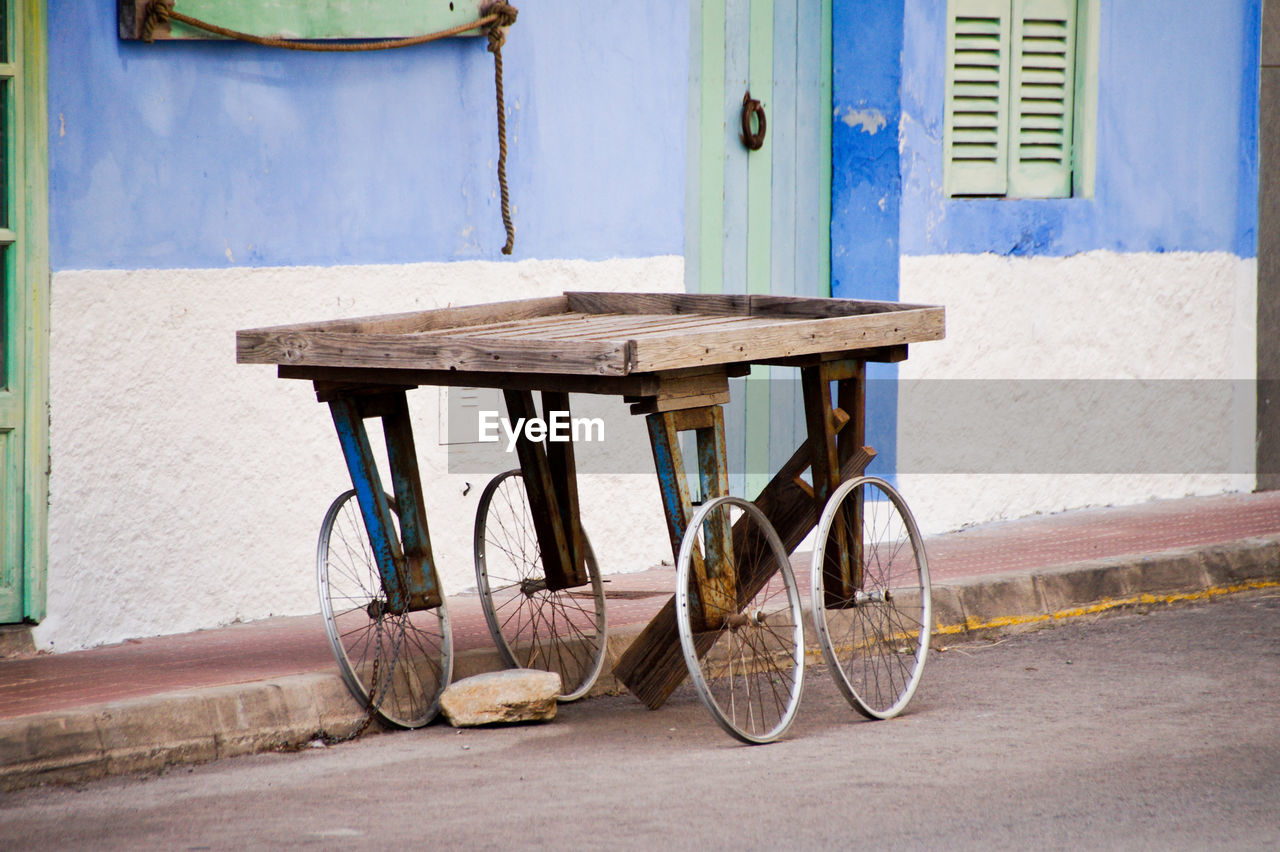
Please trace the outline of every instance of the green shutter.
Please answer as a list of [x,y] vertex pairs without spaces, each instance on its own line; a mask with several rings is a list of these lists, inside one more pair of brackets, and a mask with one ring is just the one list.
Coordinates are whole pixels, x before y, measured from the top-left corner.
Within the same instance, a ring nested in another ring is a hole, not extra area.
[[1004,195],[1007,187],[1010,9],[1009,0],[952,0],[949,6],[947,52],[946,111],[944,131],[945,189],[947,195]]
[[1069,197],[1072,193],[1072,129],[1075,83],[1076,0],[1013,0],[1012,49],[1011,70],[1012,76],[1009,180],[1007,194],[1011,196],[1040,198]]

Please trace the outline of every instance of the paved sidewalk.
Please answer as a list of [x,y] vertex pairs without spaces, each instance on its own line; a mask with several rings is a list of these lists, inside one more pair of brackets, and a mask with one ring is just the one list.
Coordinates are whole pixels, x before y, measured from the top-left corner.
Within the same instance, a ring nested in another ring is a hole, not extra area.
[[[66,780],[294,744],[321,732],[338,735],[360,717],[359,707],[345,695],[318,616],[277,619],[78,652],[0,660],[0,788],[45,780]],[[1052,619],[1127,603],[1171,601],[1280,582],[1280,492],[1160,501],[1129,507],[1090,509],[982,525],[928,539],[927,547],[939,622],[948,634]],[[611,645],[628,640],[666,602],[674,583],[674,569],[664,567],[637,574],[609,576],[607,590]],[[476,595],[451,596],[449,606],[462,675],[498,665]],[[98,743],[96,753],[82,756],[85,740]],[[177,744],[147,741],[177,736]]]

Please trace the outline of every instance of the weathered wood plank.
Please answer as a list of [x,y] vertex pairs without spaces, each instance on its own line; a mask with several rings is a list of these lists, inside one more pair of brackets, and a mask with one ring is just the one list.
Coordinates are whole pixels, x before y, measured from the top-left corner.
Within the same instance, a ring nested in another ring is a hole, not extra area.
[[704,406],[704,407],[685,409],[670,412],[668,416],[676,432],[714,428],[717,418],[716,411],[720,411],[719,420],[723,421],[723,411],[715,406]]
[[[570,328],[593,322],[595,316],[572,311],[535,317],[465,326],[465,335],[470,336],[499,336],[506,335],[538,337],[565,328]],[[457,334],[458,328],[444,328],[429,333],[446,335]]]
[[569,301],[570,309],[587,313],[678,314],[731,315],[747,315],[751,306],[746,295],[704,294],[636,293],[618,293],[570,291],[565,294]]
[[[576,375],[623,375],[749,362],[808,364],[807,358],[831,360],[832,355],[893,361],[904,357],[906,343],[943,337],[945,311],[939,307],[862,312],[863,302],[762,297],[761,310],[795,314],[775,317],[744,313],[749,304],[744,296],[661,294],[570,294],[560,297],[304,325],[244,330],[237,333],[237,360],[244,363],[483,372],[537,372]],[[597,328],[587,315],[569,309],[579,300],[582,308],[609,311]],[[814,319],[803,314],[846,310],[849,315]],[[619,315],[626,299],[635,301],[629,314]],[[693,315],[687,311],[696,305],[708,310]],[[819,301],[829,308],[804,306]]]
[[467,370],[481,372],[519,371],[528,372],[605,375],[625,375],[632,372],[631,343],[580,341],[508,341],[501,339],[473,339],[462,336],[399,335],[375,333],[298,333],[282,334],[269,331],[242,331],[237,333],[237,362],[342,367],[379,367],[407,369]]
[[670,397],[656,397],[646,398],[631,405],[630,412],[634,415],[645,415],[663,412],[673,412],[685,409],[727,405],[730,401],[730,393],[727,391],[690,396]]
[[[657,373],[634,373],[624,376],[609,376],[428,370],[330,367],[277,365],[277,373],[280,378],[318,382],[317,399],[326,403],[330,397],[322,394],[344,390],[355,390],[363,387],[388,389],[393,386],[408,389],[417,386],[458,387],[486,387],[517,390],[544,390],[637,397],[655,396],[667,382],[689,375],[704,375],[706,367]],[[716,368],[730,379],[749,373],[749,365],[728,365]]]
[[535,318],[570,311],[567,297],[556,296],[417,311],[248,329],[240,333],[257,335],[308,332],[408,334],[445,329],[460,329],[485,324]]
[[778,327],[778,321],[769,319],[756,319],[737,317],[725,317],[721,318],[703,318],[699,321],[682,326],[672,326],[668,328],[659,327],[648,329],[639,329],[627,335],[627,339],[633,340],[658,339],[667,337],[673,334],[695,334],[700,335],[721,332],[737,334],[749,339],[750,335],[757,329],[774,329]]
[[[755,363],[794,367],[802,367],[824,362],[833,363],[858,364],[865,362],[888,363],[899,363],[907,359],[909,348],[905,343],[899,345],[835,352],[828,352],[780,358],[762,359]],[[851,368],[841,368],[848,372]],[[841,378],[838,374],[834,378]]]
[[944,311],[940,308],[925,308],[852,317],[788,321],[770,329],[755,329],[748,337],[734,331],[690,333],[662,338],[635,340],[633,371],[644,372],[706,364],[764,360],[836,350],[853,350],[861,346],[876,347],[919,341],[941,339],[944,333]]
[[882,301],[756,294],[751,296],[750,315],[780,318],[830,318],[922,309],[935,306]]
[[707,317],[689,314],[678,316],[661,313],[654,315],[647,313],[632,313],[626,316],[619,313],[583,313],[579,316],[594,317],[599,316],[599,320],[591,319],[575,333],[562,333],[563,338],[602,339],[625,339],[632,334],[663,329],[677,329],[707,321]]
[[[703,372],[676,376],[662,377],[655,395],[660,397],[669,398],[694,396],[725,392],[728,392],[728,375],[722,370],[711,369]],[[641,401],[635,396],[629,395],[623,398],[627,402]]]
[[516,390],[559,390],[571,393],[644,396],[656,394],[661,386],[659,374],[649,373],[620,376],[607,376],[429,370],[329,367],[279,365],[276,372],[280,378],[312,381],[326,387],[317,389],[317,398],[322,402],[328,402],[331,385],[334,390],[353,390],[363,387],[398,386],[406,388],[420,386],[451,387],[486,387]]

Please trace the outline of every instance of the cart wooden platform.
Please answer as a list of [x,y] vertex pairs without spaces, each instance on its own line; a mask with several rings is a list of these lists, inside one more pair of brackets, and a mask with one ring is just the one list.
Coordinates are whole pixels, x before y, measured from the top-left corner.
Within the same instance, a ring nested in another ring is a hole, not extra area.
[[[645,704],[657,708],[691,670],[702,692],[707,673],[696,671],[720,631],[782,633],[752,602],[785,570],[779,564],[823,521],[815,597],[831,610],[876,606],[883,621],[888,601],[911,600],[927,625],[928,589],[922,547],[911,563],[925,588],[915,598],[867,590],[866,566],[879,545],[865,545],[861,473],[875,452],[864,446],[865,364],[905,360],[908,344],[943,338],[945,313],[941,307],[864,301],[770,296],[572,292],[556,297],[238,331],[238,362],[277,365],[279,377],[313,381],[318,399],[329,405],[344,452],[382,594],[361,610],[378,631],[372,645],[403,628],[413,613],[443,611],[405,392],[423,385],[499,388],[512,419],[537,415],[534,392],[540,392],[543,411],[568,411],[571,392],[624,396],[634,413],[646,416],[671,544],[687,580],[618,662],[613,671]],[[808,437],[752,503],[729,499],[722,406],[729,401],[729,378],[746,374],[755,363],[797,367],[802,383]],[[539,595],[591,585],[593,562],[579,519],[573,444],[520,438],[516,447],[544,576],[535,585]],[[374,706],[402,689],[430,693],[408,716],[382,713],[391,721],[415,725],[435,714],[435,697],[448,680],[447,663],[393,681],[400,645],[395,644],[347,681]],[[382,418],[395,498],[386,497],[363,422]],[[695,513],[689,496],[677,434],[695,432],[702,507]],[[928,643],[928,630],[907,627],[921,634],[895,701],[913,691]],[[789,723],[789,717],[770,728],[731,720],[725,728],[751,742],[774,738]],[[871,641],[860,633],[831,654],[841,659]],[[783,691],[798,693],[803,660]],[[448,657],[447,619],[439,627],[442,657]],[[856,500],[838,510],[827,503],[853,492]],[[879,631],[899,643],[902,624]]]

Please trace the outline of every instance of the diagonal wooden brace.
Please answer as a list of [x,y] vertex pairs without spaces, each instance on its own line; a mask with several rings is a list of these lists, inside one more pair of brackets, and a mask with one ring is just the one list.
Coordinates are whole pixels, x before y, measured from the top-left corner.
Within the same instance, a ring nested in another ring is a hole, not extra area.
[[[613,668],[613,673],[642,702],[651,709],[659,708],[686,676],[676,623],[674,595],[635,639]],[[788,553],[792,553],[815,526],[818,518],[812,488],[801,478],[811,461],[810,445],[807,439],[771,480],[754,502],[764,513],[779,535]],[[771,565],[771,558],[754,565],[740,557],[737,561],[739,601],[750,600],[769,579],[769,573],[761,568]],[[875,456],[874,450],[863,447],[840,466],[843,479],[859,475]],[[838,433],[850,420],[843,412],[836,409],[833,413],[833,427]],[[708,650],[699,643],[698,648],[700,654]],[[735,542],[740,532],[735,528]]]

